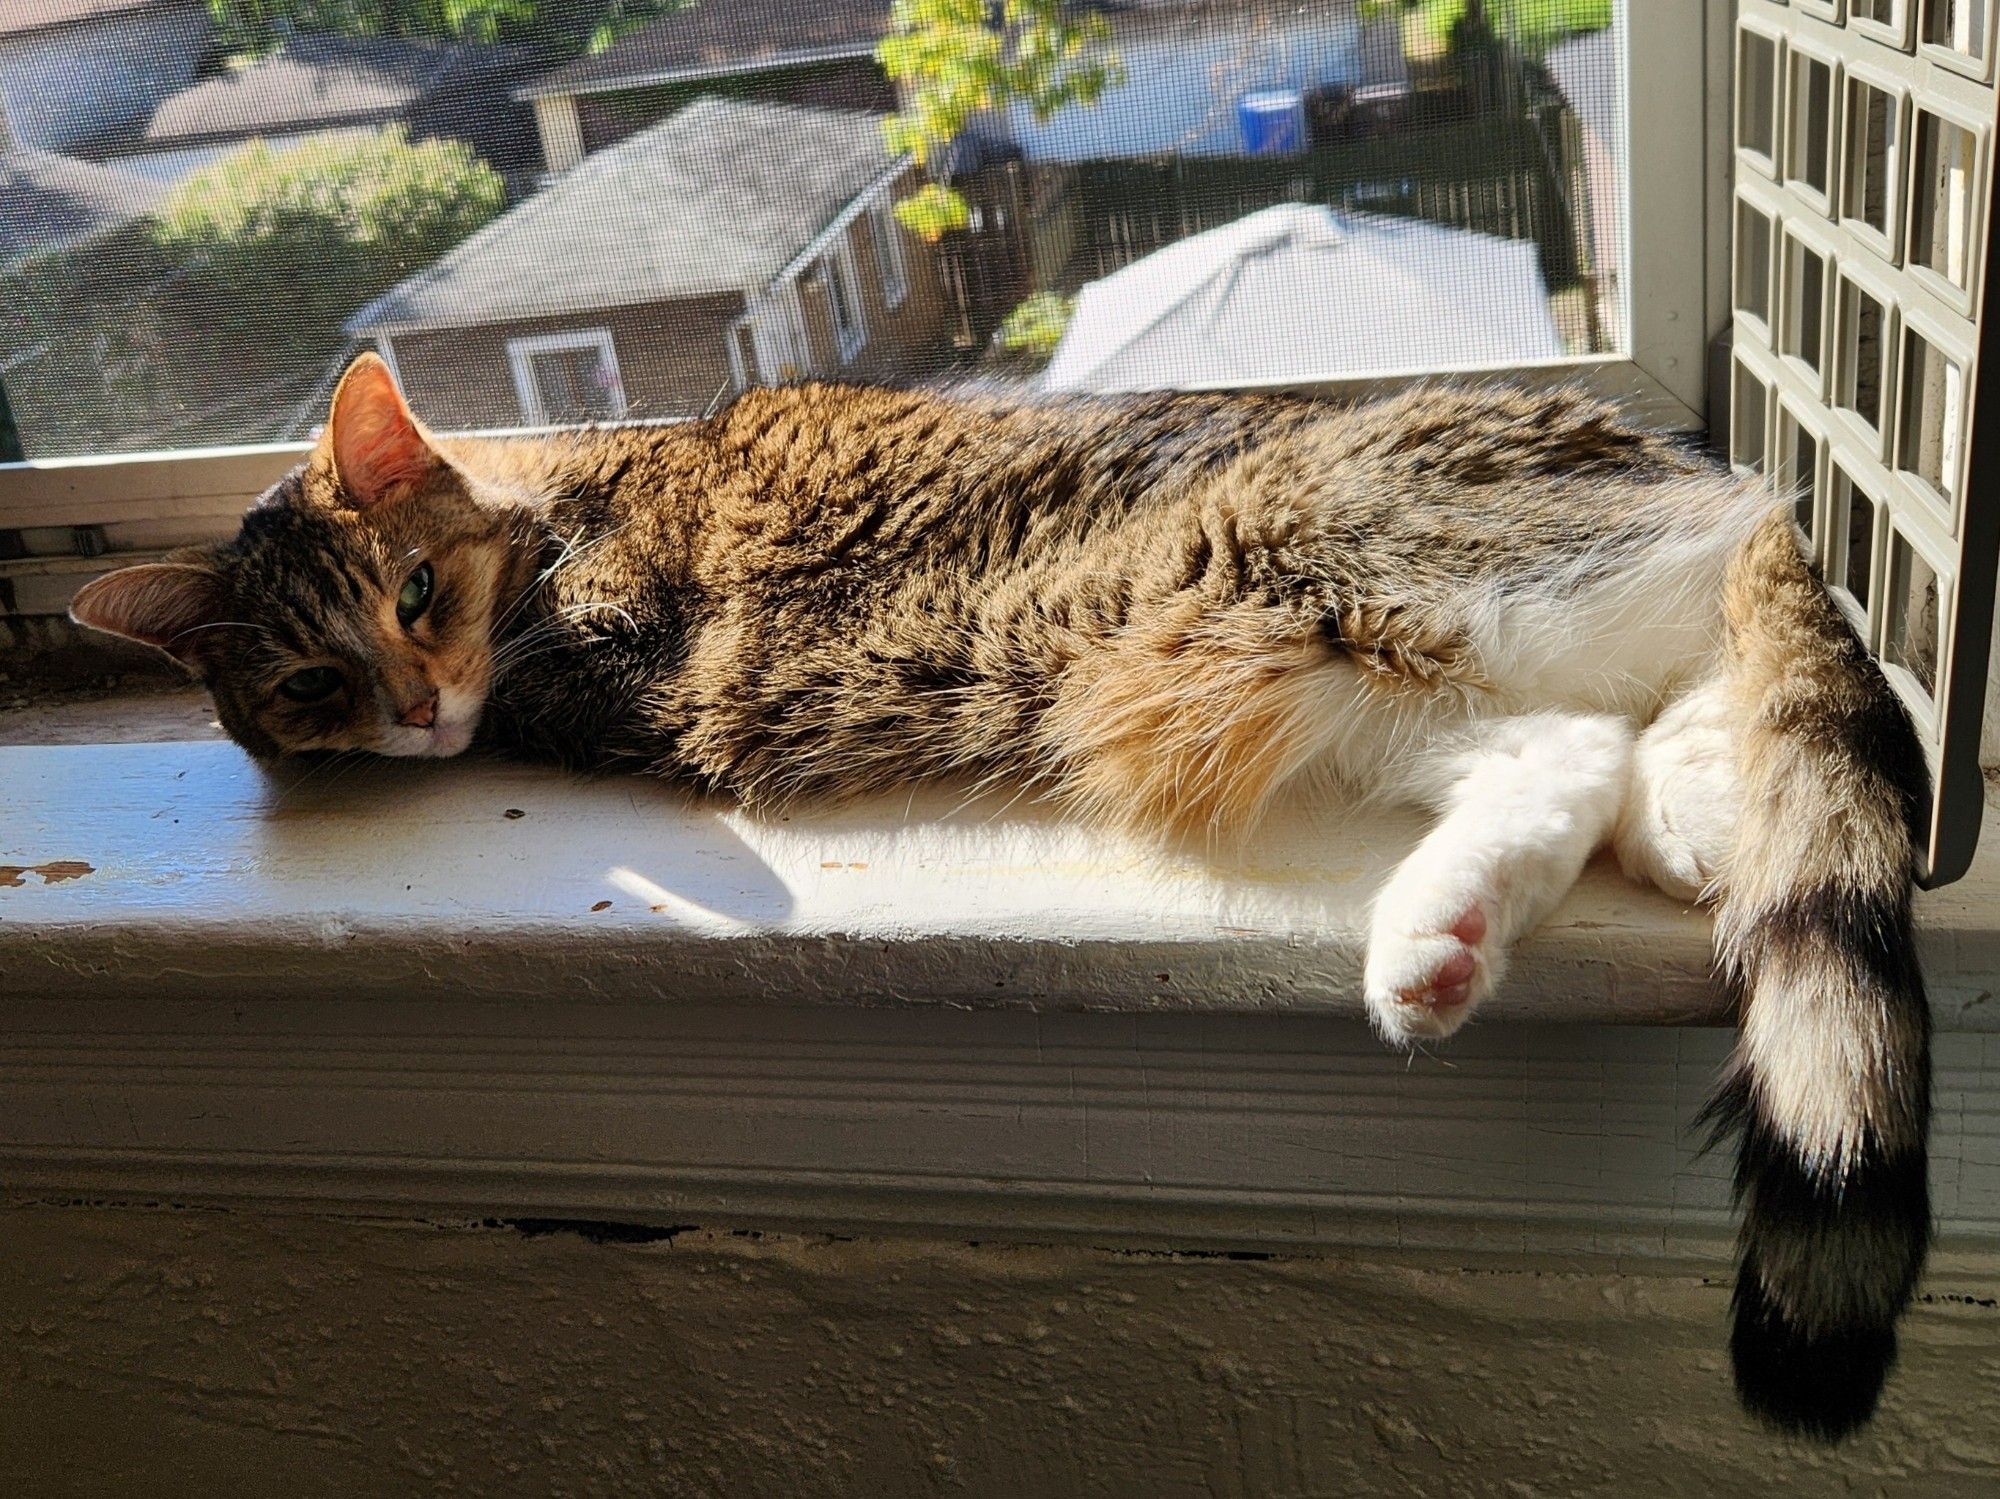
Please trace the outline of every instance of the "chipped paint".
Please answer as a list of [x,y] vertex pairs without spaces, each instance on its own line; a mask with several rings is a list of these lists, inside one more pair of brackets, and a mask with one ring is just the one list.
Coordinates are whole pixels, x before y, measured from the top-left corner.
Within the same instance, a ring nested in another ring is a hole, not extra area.
[[25,885],[27,875],[38,875],[44,885],[55,885],[83,878],[96,872],[95,866],[85,861],[72,859],[50,861],[35,865],[0,865],[0,888],[19,887]]

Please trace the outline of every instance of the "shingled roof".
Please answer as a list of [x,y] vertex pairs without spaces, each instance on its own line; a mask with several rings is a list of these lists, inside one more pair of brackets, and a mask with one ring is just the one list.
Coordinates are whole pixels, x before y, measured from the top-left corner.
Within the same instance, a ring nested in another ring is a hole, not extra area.
[[385,38],[305,35],[248,67],[213,77],[170,97],[156,110],[142,132],[146,148],[386,122],[404,118],[425,101],[445,92],[477,87],[480,81],[518,74],[527,59],[515,49],[468,47]]
[[473,325],[582,309],[643,304],[766,286],[855,198],[894,167],[878,116],[703,97],[667,120],[588,158],[526,202],[492,222],[430,267],[363,308],[348,324],[349,331]]
[[201,0],[5,0],[0,5],[0,35],[22,33],[149,10],[161,10],[198,4]]
[[166,189],[135,175],[68,157],[35,150],[0,152],[0,265],[10,265],[29,256],[74,246],[139,218],[156,204]]
[[577,60],[546,75],[521,91],[520,97],[589,93],[870,53],[888,29],[892,0],[730,0],[725,4],[702,3],[661,18],[628,34],[603,52]]

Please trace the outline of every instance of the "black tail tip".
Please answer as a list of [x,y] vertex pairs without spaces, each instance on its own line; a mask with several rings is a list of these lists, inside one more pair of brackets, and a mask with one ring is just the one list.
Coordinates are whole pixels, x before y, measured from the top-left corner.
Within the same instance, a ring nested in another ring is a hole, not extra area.
[[1752,1273],[1739,1279],[1734,1302],[1735,1320],[1731,1344],[1737,1393],[1749,1412],[1784,1432],[1830,1443],[1842,1440],[1870,1421],[1896,1354],[1896,1338],[1892,1325],[1851,1328],[1815,1337],[1792,1325],[1766,1296]]

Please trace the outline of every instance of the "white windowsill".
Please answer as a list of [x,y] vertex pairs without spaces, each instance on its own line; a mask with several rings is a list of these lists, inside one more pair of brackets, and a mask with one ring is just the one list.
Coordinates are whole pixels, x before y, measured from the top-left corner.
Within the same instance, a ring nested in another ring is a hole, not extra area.
[[[1413,823],[1285,817],[1246,854],[1216,868],[1193,856],[1161,858],[1029,808],[951,810],[949,791],[839,812],[765,821],[634,776],[590,781],[503,764],[364,764],[269,777],[230,745],[184,744],[0,748],[0,776],[12,805],[0,865],[88,865],[90,873],[49,884],[32,872],[0,890],[0,993],[92,994],[139,983],[152,993],[254,998],[289,980],[333,984],[350,996],[584,996],[665,1002],[1030,1005],[1062,1008],[1358,1011],[1356,983],[1366,900],[1412,836]],[[1526,947],[1491,1017],[1650,1022],[1712,1020],[1705,920],[1596,868],[1548,931]]]
[[[1700,1156],[1691,1120],[1731,1042],[1708,986],[1708,920],[1597,865],[1545,929],[1522,946],[1507,987],[1459,1041],[1414,1060],[1387,1053],[1361,1024],[1356,986],[1365,902],[1415,824],[1337,815],[1291,816],[1234,865],[1156,858],[1028,809],[951,812],[948,795],[768,823],[631,776],[586,781],[504,764],[360,765],[281,788],[225,743],[0,748],[0,865],[26,868],[0,882],[0,1179],[11,1194],[229,1200],[371,1210],[852,1227],[1196,1245],[1346,1246],[1721,1259],[1730,1234],[1726,1156]],[[2000,1040],[1988,989],[2000,968],[2000,831],[1969,879],[1919,901],[1939,1029],[1938,1211],[1953,1247],[2000,1244]]]
[[[226,743],[0,747],[7,806],[0,864],[31,869],[0,889],[0,994],[95,994],[139,982],[158,995],[258,996],[288,977],[338,985],[349,996],[545,996],[554,985],[575,996],[694,1001],[1359,1013],[1357,983],[1368,899],[1417,834],[1413,819],[1332,809],[1282,812],[1248,850],[1229,857],[1161,856],[1031,807],[928,792],[854,809],[765,820],[633,775],[591,780],[502,763],[367,763],[268,775]],[[1708,981],[1707,917],[1626,880],[1600,858],[1553,919],[1518,950],[1510,980],[1482,1012],[1485,1020],[1682,1024],[1724,1023]],[[1991,827],[1972,877],[1919,899],[1932,999],[1943,1028],[2000,1029],[1983,991],[2000,971],[2000,836]],[[88,866],[90,873],[49,884],[31,870],[48,863]]]

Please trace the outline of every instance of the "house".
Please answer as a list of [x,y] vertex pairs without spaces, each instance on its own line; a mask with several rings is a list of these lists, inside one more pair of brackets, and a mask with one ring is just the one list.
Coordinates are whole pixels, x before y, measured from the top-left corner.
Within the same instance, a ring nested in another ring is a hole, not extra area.
[[250,66],[215,74],[166,98],[132,129],[98,144],[97,158],[162,183],[177,182],[250,139],[260,139],[277,148],[328,132],[402,124],[413,139],[443,137],[464,140],[518,191],[529,187],[539,167],[531,117],[511,96],[512,87],[533,67],[533,55],[511,48],[464,46],[389,38],[301,35]]
[[893,202],[919,184],[915,167],[885,150],[877,116],[704,97],[668,119],[592,156],[355,315],[347,331],[375,343],[426,420],[446,428],[488,428],[571,420],[695,415],[743,385],[817,373],[862,378],[937,366],[947,347],[934,262],[892,217]]
[[1030,161],[1081,161],[1170,155],[1225,157],[1245,150],[1237,104],[1245,95],[1287,90],[1303,97],[1323,88],[1375,88],[1404,81],[1405,65],[1394,6],[1363,14],[1362,0],[1106,0],[1097,7],[1110,23],[1111,46],[1123,67],[1123,81],[1087,106],[1070,106],[1041,121],[1026,104],[1009,105],[998,127],[1018,144]]
[[[1072,106],[1041,122],[1026,105],[1012,105],[981,123],[982,132],[1016,140],[1031,161],[1073,161],[1168,154],[1227,155],[1243,151],[1235,105],[1248,92],[1390,85],[1407,81],[1397,20],[1390,8],[1364,16],[1361,0],[1093,0],[1108,21],[1125,80],[1090,106]],[[888,111],[896,107],[896,90],[872,55],[891,24],[892,0],[732,0],[727,4],[698,4],[652,22],[605,51],[540,77],[520,95],[534,103],[545,161],[553,172],[670,113],[703,92],[836,108]]]
[[1549,306],[1535,245],[1410,220],[1345,216],[1323,207],[1284,203],[1169,245],[1082,289],[1067,328],[1042,378],[1047,389],[1099,392],[1317,381],[1405,373],[1472,369],[1560,358],[1565,351]]
[[720,94],[758,101],[865,112],[888,112],[895,107],[895,93],[872,53],[889,26],[892,0],[730,0],[693,5],[640,27],[600,53],[577,60],[534,81],[516,96],[533,104],[547,170],[562,173],[583,158],[669,116],[701,94]]
[[72,154],[81,144],[145,116],[163,100],[193,82],[213,43],[212,23],[205,0],[5,0],[0,5],[0,146]]
[[36,150],[0,151],[0,270],[37,255],[71,249],[99,239],[143,217],[156,203],[164,190],[143,178],[85,161]]

